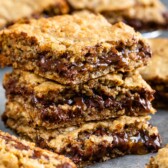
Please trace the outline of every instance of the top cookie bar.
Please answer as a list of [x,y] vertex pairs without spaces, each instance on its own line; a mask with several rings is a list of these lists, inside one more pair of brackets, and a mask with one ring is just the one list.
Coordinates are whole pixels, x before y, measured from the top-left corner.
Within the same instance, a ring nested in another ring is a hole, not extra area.
[[87,0],[79,0],[81,1],[75,0],[68,0],[69,3],[71,7],[71,11],[81,10],[86,9],[90,10],[94,12],[98,12],[104,15],[109,21],[109,22],[113,24],[119,21],[122,21],[132,26],[137,30],[143,30],[156,29],[160,28],[163,29],[167,29],[168,27],[168,11],[161,1],[157,0],[126,0],[128,1],[122,0],[91,0],[93,1]]
[[0,33],[0,46],[1,50],[0,53],[13,62],[13,67],[31,71],[39,75],[66,85],[82,83],[94,78],[96,78],[114,71],[126,72],[131,71],[146,64],[151,55],[149,46],[139,33],[137,33],[130,27],[122,23],[111,25],[105,18],[98,14],[99,15],[92,14],[88,12],[80,12],[73,15],[67,15],[50,18],[42,18],[38,20],[31,20],[26,23],[18,23],[5,30]]

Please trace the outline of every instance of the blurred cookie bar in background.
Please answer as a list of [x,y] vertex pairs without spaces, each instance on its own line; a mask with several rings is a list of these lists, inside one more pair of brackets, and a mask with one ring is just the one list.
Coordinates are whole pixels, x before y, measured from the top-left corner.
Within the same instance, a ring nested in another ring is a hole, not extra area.
[[93,1],[87,0],[68,0],[72,12],[75,11],[84,10],[82,9],[87,9],[91,11],[100,13],[106,17],[109,21],[109,22],[113,24],[117,22],[122,21],[133,27],[137,30],[141,30],[139,31],[146,30],[167,29],[168,27],[168,11],[162,2],[158,0],[106,0],[91,0]]
[[143,68],[140,72],[141,72],[142,77],[149,83],[154,90],[156,90],[155,97],[155,105],[160,108],[167,107],[168,107],[168,69],[167,71],[168,65],[168,39],[164,38],[156,38],[158,39],[153,39],[149,40],[153,53],[152,58],[150,61],[148,66]]
[[27,17],[32,17],[32,16],[36,17],[40,15],[47,15],[51,16],[60,14],[64,14],[68,12],[68,6],[65,0],[24,0],[20,0],[14,1],[16,0],[11,0],[3,1],[5,0],[0,0],[0,28],[2,28],[15,22],[16,20],[21,19]]

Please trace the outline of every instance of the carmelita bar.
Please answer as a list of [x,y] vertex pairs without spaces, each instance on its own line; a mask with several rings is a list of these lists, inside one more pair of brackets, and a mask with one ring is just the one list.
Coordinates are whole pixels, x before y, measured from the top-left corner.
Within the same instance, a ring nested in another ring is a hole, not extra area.
[[30,20],[29,22],[16,24],[5,30],[0,33],[0,53],[13,63],[13,67],[31,71],[39,75],[66,85],[82,83],[109,73],[110,72],[126,72],[134,70],[139,67],[146,65],[147,61],[151,57],[150,48],[146,42],[141,36],[140,34],[135,32],[134,29],[122,23],[111,25],[103,16],[92,14],[88,12],[79,12],[78,14],[70,15],[58,16],[50,18],[44,18],[37,20]]
[[91,80],[84,84],[76,85],[71,87],[65,86],[59,84],[41,77],[30,72],[15,70],[13,72],[5,75],[3,83],[8,100],[6,104],[6,109],[4,114],[4,118],[12,118],[15,120],[21,120],[32,125],[45,126],[51,128],[70,126],[83,123],[87,121],[99,120],[119,117],[123,115],[132,116],[138,116],[147,115],[156,111],[152,107],[152,103],[154,91],[150,87],[141,77],[138,73],[124,74],[111,74]]
[[18,120],[14,120],[9,118],[6,122],[7,127],[8,126],[25,138],[27,138],[35,142],[39,147],[46,148],[55,152],[69,157],[73,161],[80,167],[91,164],[95,162],[108,160],[114,158],[128,154],[146,154],[150,152],[156,152],[160,148],[161,144],[160,136],[159,136],[157,128],[152,126],[148,123],[149,117],[128,117],[124,116],[113,120],[107,120],[95,122],[91,122],[78,126],[73,126],[65,128],[59,129],[50,129],[46,127],[35,127],[28,123],[22,122],[22,117]]
[[122,21],[127,24],[133,27],[137,30],[146,30],[167,29],[168,27],[168,11],[165,5],[159,0],[107,0],[77,0],[66,0],[70,3],[71,12],[82,10],[86,9],[91,11],[100,13],[112,24]]
[[76,168],[76,167],[73,162],[69,159],[65,157],[46,150],[41,149],[37,147],[36,148],[34,143],[30,143],[26,141],[22,140],[1,131],[0,132],[0,167],[3,168],[29,168],[43,168],[41,167],[50,168]]

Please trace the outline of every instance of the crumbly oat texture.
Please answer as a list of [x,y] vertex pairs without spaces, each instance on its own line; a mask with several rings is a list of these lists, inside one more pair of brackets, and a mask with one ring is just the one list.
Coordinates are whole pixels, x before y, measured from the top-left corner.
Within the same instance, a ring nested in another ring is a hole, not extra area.
[[119,21],[123,21],[128,24],[134,27],[135,29],[140,30],[163,28],[168,28],[168,12],[165,6],[158,0],[130,0],[126,1],[122,0],[117,1],[115,0],[91,0],[93,1],[87,0],[83,0],[77,1],[79,0],[68,0],[69,3],[72,9],[70,10],[74,11],[77,10],[88,9],[94,12],[99,12],[102,14],[113,24]]
[[49,129],[46,127],[34,127],[29,124],[22,122],[22,118],[16,121],[11,119],[6,120],[6,125],[15,131],[23,137],[35,142],[39,147],[46,148],[60,154],[67,156],[71,159],[80,167],[96,162],[104,161],[121,156],[128,154],[145,154],[151,152],[156,152],[160,148],[161,142],[158,132],[157,128],[150,125],[147,121],[151,117],[128,117],[124,116],[113,120],[108,120],[95,122],[91,122],[78,126],[70,127],[59,129]]
[[53,128],[69,126],[83,123],[87,121],[100,120],[109,118],[113,118],[125,115],[130,116],[141,116],[156,112],[155,111],[152,106],[151,102],[153,98],[154,91],[150,87],[142,78],[139,73],[131,74],[110,74],[90,81],[84,84],[77,85],[70,87],[61,85],[55,82],[46,79],[29,72],[18,70],[14,70],[13,72],[5,75],[3,83],[8,101],[6,104],[6,109],[4,114],[4,118],[12,118],[16,120],[21,118],[32,125],[36,125]]
[[[34,15],[39,15],[43,13],[46,14],[52,11],[53,13],[53,15],[60,14],[64,14],[68,12],[68,6],[65,0],[0,0],[0,28],[2,28],[8,24],[12,23],[10,22],[15,22],[16,20],[21,19],[25,17],[30,17]],[[55,10],[55,14],[54,12]]]
[[151,158],[150,161],[146,167],[147,168],[168,168],[168,145],[165,145],[167,146],[159,150],[157,155]]
[[42,18],[38,20],[31,20],[26,23],[18,23],[8,29],[6,29],[0,33],[0,45],[1,49],[0,54],[5,56],[13,62],[13,67],[31,71],[44,77],[66,85],[82,83],[94,78],[107,74],[110,72],[119,71],[125,72],[134,70],[137,68],[147,64],[147,62],[151,55],[148,43],[144,40],[140,34],[135,32],[132,28],[122,23],[112,25],[102,16],[98,14],[92,14],[86,11],[77,14],[60,16],[49,18]]
[[142,76],[151,86],[155,91],[156,89],[156,100],[155,102],[156,106],[161,107],[167,106],[168,94],[167,89],[168,91],[168,73],[167,69],[168,65],[168,47],[167,49],[168,44],[168,40],[163,38],[159,38],[157,39],[153,39],[149,40],[152,50],[153,54],[148,66],[143,68],[140,71],[140,72]]
[[46,150],[41,149],[37,147],[35,147],[35,144],[24,141],[17,138],[1,131],[0,132],[0,167],[3,168],[76,168],[76,166],[69,159],[65,157]]

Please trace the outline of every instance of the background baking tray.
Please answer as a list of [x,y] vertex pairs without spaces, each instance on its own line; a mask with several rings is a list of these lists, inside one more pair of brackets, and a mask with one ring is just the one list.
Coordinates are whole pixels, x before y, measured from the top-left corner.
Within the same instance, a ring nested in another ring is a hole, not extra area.
[[[149,160],[151,156],[156,155],[154,154],[150,154],[146,155],[142,155],[140,156],[134,155],[126,156],[111,160],[103,163],[99,163],[93,166],[90,166],[90,168],[144,168],[146,163],[148,163]],[[152,118],[151,123],[159,128],[160,133],[163,141],[163,145],[167,143],[168,143],[168,111],[158,110],[158,111]],[[5,101],[4,91],[2,85],[2,83],[3,75],[7,72],[11,71],[11,68],[7,68],[3,69],[0,69],[0,114],[2,114],[4,110],[5,104],[6,99]],[[12,133],[9,129],[5,128],[2,121],[0,121],[0,129],[7,132]],[[162,32],[161,35],[161,37],[168,37],[168,32]],[[168,7],[168,0],[163,0],[163,1]]]

